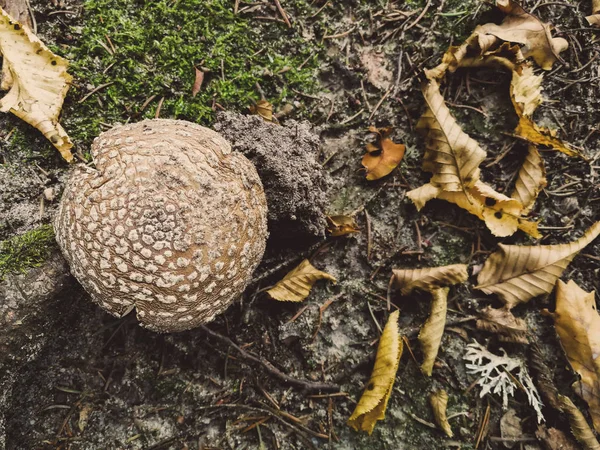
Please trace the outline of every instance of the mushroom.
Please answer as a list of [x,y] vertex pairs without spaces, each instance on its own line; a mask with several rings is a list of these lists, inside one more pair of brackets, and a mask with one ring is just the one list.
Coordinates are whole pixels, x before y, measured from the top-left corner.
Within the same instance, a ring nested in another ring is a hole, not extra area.
[[213,130],[185,121],[156,119],[113,128],[96,138],[91,148],[96,170],[85,166],[77,167],[66,185],[54,223],[56,238],[73,274],[97,304],[119,318],[135,309],[140,323],[149,329],[162,332],[182,331],[210,321],[224,310],[243,292],[264,252],[267,235],[267,208],[263,187],[253,164],[242,155],[232,151],[228,142]]

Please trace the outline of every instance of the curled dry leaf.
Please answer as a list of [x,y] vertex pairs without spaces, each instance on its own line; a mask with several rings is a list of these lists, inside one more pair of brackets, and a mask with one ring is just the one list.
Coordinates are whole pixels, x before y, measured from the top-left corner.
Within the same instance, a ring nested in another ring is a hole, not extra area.
[[468,279],[467,265],[458,264],[448,266],[420,269],[393,269],[392,284],[401,289],[402,295],[409,295],[414,289],[430,292],[432,296],[431,313],[421,329],[418,338],[424,357],[421,369],[425,375],[431,376],[434,363],[438,353],[446,321],[448,286],[464,282]]
[[571,430],[575,438],[582,446],[586,450],[600,450],[600,446],[591,428],[590,428],[583,415],[569,397],[559,395],[559,401],[563,412],[567,415]]
[[565,39],[551,37],[551,25],[541,22],[538,18],[527,12],[516,2],[512,0],[497,0],[496,4],[507,16],[500,25],[490,23],[477,28],[480,34],[492,35],[504,41],[521,44],[524,58],[532,57],[543,70],[550,70],[555,62],[560,59],[559,54],[568,47],[568,43]]
[[266,291],[269,296],[276,300],[283,301],[300,302],[308,296],[312,287],[318,279],[325,279],[336,282],[336,278],[329,274],[315,268],[308,259],[305,259],[295,268],[290,272],[272,288]]
[[0,51],[3,57],[3,70],[7,70],[10,74],[3,82],[0,88],[10,91],[0,101],[0,112],[11,112],[21,119],[40,130],[59,151],[65,160],[69,162],[73,159],[70,149],[73,145],[64,129],[58,122],[58,117],[72,78],[67,72],[68,61],[52,53],[30,30],[13,20],[4,10],[0,9]]
[[399,311],[394,311],[389,317],[380,339],[373,370],[366,388],[347,424],[357,431],[365,431],[371,434],[377,421],[385,418],[385,411],[391,394],[403,348],[402,340],[399,335],[398,325]]
[[536,146],[529,144],[528,153],[523,164],[519,170],[514,191],[510,196],[520,202],[523,206],[522,214],[527,214],[531,211],[540,192],[547,184],[545,168],[543,161]]
[[500,418],[500,426],[501,436],[503,440],[503,445],[507,448],[513,448],[517,442],[523,435],[523,430],[521,424],[521,419],[517,415],[516,411],[512,408],[509,408],[507,412]]
[[538,344],[534,340],[528,348],[528,365],[531,369],[533,373],[536,385],[538,388],[545,404],[557,410],[561,410],[558,400],[558,391],[553,380],[554,371],[550,368],[546,362],[546,358]]
[[251,105],[248,107],[251,113],[258,115],[268,122],[274,122],[273,111],[273,105],[265,99],[257,101],[255,105]]
[[592,15],[586,17],[586,19],[590,25],[596,27],[600,27],[600,0],[592,0]]
[[402,160],[405,152],[405,145],[394,143],[389,137],[393,130],[393,127],[380,128],[370,127],[369,131],[376,134],[377,138],[375,143],[368,143],[366,147],[367,152],[363,157],[361,163],[367,171],[367,180],[375,180],[384,177],[393,171]]
[[537,296],[550,293],[559,277],[577,253],[595,239],[600,233],[600,222],[596,222],[584,234],[579,240],[566,244],[535,246],[499,245],[499,250],[493,253],[486,261],[477,279],[479,284],[474,287],[488,294],[497,294],[505,304],[506,308],[510,309],[519,304],[524,303]]
[[536,431],[535,435],[537,438],[543,445],[546,450],[580,450],[575,442],[559,429],[553,428],[548,428],[544,425],[540,425]]
[[556,286],[556,311],[553,315],[555,323],[555,328],[572,369],[579,374],[580,380],[573,384],[573,389],[587,402],[596,432],[600,430],[600,316],[597,311],[593,291],[589,293],[583,290],[572,280],[566,284],[559,280]]
[[343,236],[348,234],[360,232],[360,230],[353,217],[346,215],[336,215],[334,216],[327,216],[326,218],[328,223],[327,230],[330,234],[330,235],[335,237],[339,236]]
[[448,437],[452,438],[453,434],[452,430],[447,418],[446,412],[448,399],[448,395],[446,391],[442,389],[439,390],[431,394],[429,399],[433,412],[435,421],[438,426]]
[[201,70],[195,67],[195,80],[192,89],[192,97],[195,97],[200,91],[203,83],[204,77],[204,72]]
[[511,311],[504,309],[495,309],[488,305],[479,314],[479,318],[476,323],[477,329],[487,331],[498,335],[499,340],[503,342],[507,342],[523,344],[528,344],[527,333],[527,326],[524,320],[514,316]]
[[423,84],[422,90],[427,106],[426,110],[417,123],[417,129],[426,135],[426,148],[422,170],[433,173],[429,183],[442,190],[451,192],[462,191],[473,186],[480,176],[479,164],[485,159],[485,151],[481,149],[477,142],[464,133],[448,109],[440,92],[439,85],[434,79]]

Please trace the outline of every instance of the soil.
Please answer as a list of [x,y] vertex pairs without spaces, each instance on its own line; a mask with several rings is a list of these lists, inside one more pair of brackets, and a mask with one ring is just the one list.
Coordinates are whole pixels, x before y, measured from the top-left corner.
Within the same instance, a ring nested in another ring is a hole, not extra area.
[[[407,344],[384,418],[370,435],[356,432],[346,424],[369,378],[380,332],[388,316],[386,295],[392,268],[413,268],[465,263],[472,274],[499,244],[549,244],[573,241],[600,217],[599,146],[596,111],[600,108],[598,34],[584,22],[592,4],[570,0],[562,2],[524,1],[524,6],[557,28],[553,31],[571,44],[555,67],[544,75],[544,103],[538,110],[536,122],[557,129],[558,136],[584,151],[586,161],[544,150],[548,184],[532,211],[544,237],[536,242],[520,232],[509,238],[494,238],[481,221],[449,203],[434,199],[419,213],[404,194],[430,180],[420,168],[425,143],[414,128],[424,106],[419,88],[423,69],[435,66],[450,44],[462,42],[477,25],[503,19],[490,4],[459,0],[361,1],[333,2],[296,0],[255,2],[234,1],[180,2],[189,23],[168,25],[169,32],[207,19],[199,15],[227,9],[231,23],[244,25],[244,33],[260,33],[256,58],[277,49],[261,66],[231,77],[226,55],[214,62],[210,53],[197,54],[181,81],[176,58],[155,65],[153,39],[135,41],[149,46],[135,52],[120,42],[145,2],[126,0],[120,26],[98,46],[90,38],[91,27],[108,26],[105,20],[118,20],[110,0],[57,0],[49,3],[31,1],[39,36],[50,48],[71,60],[76,77],[62,112],[66,130],[73,131],[79,158],[85,160],[92,135],[112,124],[156,115],[213,124],[218,109],[245,114],[252,98],[226,90],[243,81],[273,103],[282,126],[280,138],[287,148],[299,132],[310,155],[293,170],[265,173],[264,186],[274,186],[278,175],[286,189],[307,189],[304,196],[286,195],[276,209],[295,218],[298,234],[290,241],[271,239],[263,262],[242,299],[207,326],[297,380],[337,384],[340,392],[316,394],[277,378],[261,364],[250,363],[234,348],[200,330],[163,335],[144,330],[131,315],[118,320],[96,307],[69,274],[56,248],[49,244],[43,258],[21,258],[23,265],[0,273],[0,449],[146,449],[413,449],[428,448],[499,449],[511,446],[500,426],[505,412],[499,395],[481,395],[463,360],[466,345],[474,339],[499,355],[502,347],[510,356],[524,360],[536,382],[541,378],[528,356],[531,346],[502,343],[492,334],[477,330],[473,319],[479,310],[499,302],[473,289],[474,279],[450,290],[448,323],[431,379],[418,370],[422,356],[415,336],[429,313],[429,296],[391,294],[392,305],[400,309],[400,326]],[[37,131],[9,115],[0,116],[0,251],[0,265],[17,239],[25,237],[50,221],[70,168]],[[481,177],[499,191],[510,192],[516,171],[525,156],[526,145],[512,136],[516,120],[508,95],[509,74],[487,69],[459,71],[448,78],[443,91],[455,117],[487,153]],[[577,376],[571,372],[549,317],[540,314],[544,308],[553,309],[554,297],[535,299],[514,309],[515,316],[525,319],[546,368],[542,375],[588,414],[570,386]],[[402,164],[386,177],[369,183],[360,165],[370,125],[395,127],[394,140],[408,147]],[[303,304],[274,302],[263,292],[306,257],[339,280],[336,284],[319,281]],[[574,259],[563,275],[587,290],[600,290],[600,240],[596,240]],[[513,448],[551,448],[536,436],[538,421],[521,390],[509,399],[510,421],[519,419],[523,434]],[[322,215],[352,214],[362,232],[336,238],[322,238]],[[449,439],[435,425],[428,398],[431,392],[443,388],[449,393],[448,416],[455,436]],[[164,91],[133,91],[139,80],[115,80],[114,85],[94,90],[115,76],[107,67],[113,62],[118,73],[153,73],[148,82],[163,86]],[[544,400],[545,426],[570,441],[569,422]],[[194,64],[212,68],[203,94],[193,100]],[[250,155],[253,143],[237,139],[240,128],[222,131]],[[271,221],[273,236],[291,233],[290,220]],[[180,4],[165,0],[152,5],[154,14]],[[233,37],[225,50],[235,53],[245,40]],[[292,68],[265,67],[283,60],[295,62]],[[308,48],[307,65],[293,59]],[[276,145],[272,156],[258,151],[263,162],[281,153]],[[280,4],[291,23],[289,29],[275,3]],[[255,117],[243,123],[268,128]],[[233,120],[220,118],[218,127],[229,127]],[[172,51],[194,44],[179,42]],[[207,27],[205,39],[215,38]]]

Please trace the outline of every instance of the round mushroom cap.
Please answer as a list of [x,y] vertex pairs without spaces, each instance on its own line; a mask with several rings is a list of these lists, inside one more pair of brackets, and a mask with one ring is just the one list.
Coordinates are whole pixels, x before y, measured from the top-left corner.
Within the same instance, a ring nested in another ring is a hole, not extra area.
[[96,303],[115,316],[121,317],[135,308],[140,324],[152,330],[166,332],[186,330],[207,322],[222,312],[243,292],[264,252],[267,235],[267,206],[262,184],[252,163],[239,153],[231,151],[229,143],[213,130],[185,121],[156,119],[113,128],[95,139],[91,151],[97,170],[83,166],[77,167],[67,183],[54,223],[56,237],[73,274]]

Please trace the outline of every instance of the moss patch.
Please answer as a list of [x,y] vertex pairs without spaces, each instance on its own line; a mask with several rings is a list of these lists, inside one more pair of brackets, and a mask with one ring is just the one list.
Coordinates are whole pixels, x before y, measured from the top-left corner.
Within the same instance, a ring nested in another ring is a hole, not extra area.
[[21,235],[0,242],[0,282],[7,273],[24,273],[27,269],[40,266],[49,256],[56,247],[53,229],[51,225],[45,225]]
[[[134,121],[154,117],[159,102],[163,99],[160,116],[188,120],[203,124],[212,123],[216,103],[228,109],[242,109],[261,97],[255,83],[260,84],[267,98],[276,105],[286,101],[291,88],[311,93],[317,86],[316,69],[320,50],[303,39],[297,30],[290,30],[283,24],[249,18],[233,13],[232,2],[228,0],[165,0],[153,2],[134,0],[89,0],[84,3],[84,27],[71,30],[77,38],[74,46],[53,48],[69,60],[75,81],[63,113],[65,126],[76,143],[87,147],[100,130],[101,123]],[[193,98],[191,93],[195,78],[195,66],[206,71],[201,91]],[[81,99],[100,86],[104,86],[80,104]]]

